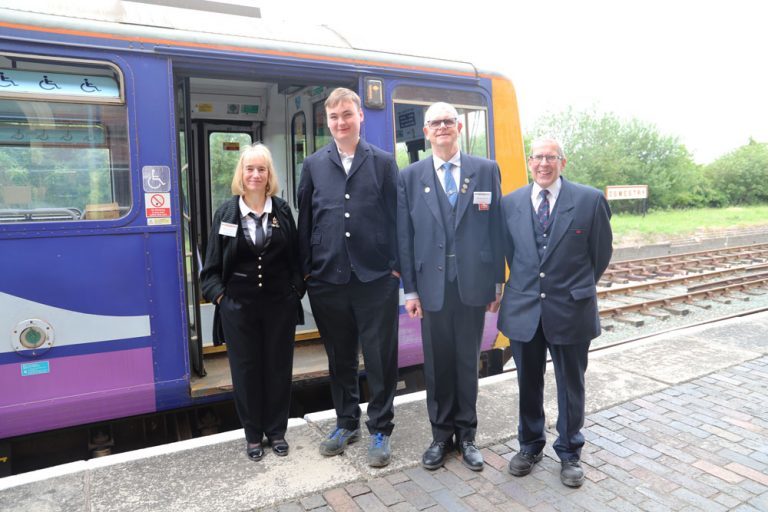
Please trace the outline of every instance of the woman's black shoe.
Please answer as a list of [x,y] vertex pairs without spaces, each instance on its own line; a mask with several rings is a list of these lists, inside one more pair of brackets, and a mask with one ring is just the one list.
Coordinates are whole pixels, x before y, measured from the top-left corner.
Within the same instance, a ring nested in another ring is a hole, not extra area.
[[289,445],[285,439],[279,439],[277,440],[272,440],[271,445],[273,452],[278,456],[287,456],[289,451]]
[[246,451],[249,458],[254,461],[259,461],[263,458],[264,454],[264,450],[261,443],[247,443]]

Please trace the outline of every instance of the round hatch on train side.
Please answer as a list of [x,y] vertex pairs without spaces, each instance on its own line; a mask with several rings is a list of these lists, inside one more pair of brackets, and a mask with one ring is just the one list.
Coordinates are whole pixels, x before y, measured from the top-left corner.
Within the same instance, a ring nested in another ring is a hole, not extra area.
[[38,356],[48,351],[54,345],[54,331],[51,325],[46,321],[39,319],[28,319],[20,322],[16,325],[11,334],[11,343],[15,351],[21,355],[28,356]]

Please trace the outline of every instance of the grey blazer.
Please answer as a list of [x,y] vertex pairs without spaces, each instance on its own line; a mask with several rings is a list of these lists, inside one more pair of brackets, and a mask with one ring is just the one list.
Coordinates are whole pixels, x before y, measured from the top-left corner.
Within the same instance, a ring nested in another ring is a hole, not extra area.
[[[460,188],[466,185],[466,191],[460,192],[456,206],[455,242],[458,288],[462,303],[472,306],[483,306],[495,301],[495,284],[504,282],[504,263],[501,243],[500,172],[497,162],[461,153]],[[437,194],[443,193],[435,175],[433,159],[431,157],[408,166],[400,173],[398,188],[398,241],[404,293],[418,292],[422,308],[428,311],[439,311],[443,306],[445,286],[446,237]],[[489,193],[491,200],[487,209],[475,203],[476,193]]]

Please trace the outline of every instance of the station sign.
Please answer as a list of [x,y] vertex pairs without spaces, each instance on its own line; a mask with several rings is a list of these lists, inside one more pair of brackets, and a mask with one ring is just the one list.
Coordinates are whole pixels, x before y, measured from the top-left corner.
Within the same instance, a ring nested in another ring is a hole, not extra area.
[[624,185],[622,186],[605,186],[605,196],[607,200],[636,199],[648,199],[648,185]]

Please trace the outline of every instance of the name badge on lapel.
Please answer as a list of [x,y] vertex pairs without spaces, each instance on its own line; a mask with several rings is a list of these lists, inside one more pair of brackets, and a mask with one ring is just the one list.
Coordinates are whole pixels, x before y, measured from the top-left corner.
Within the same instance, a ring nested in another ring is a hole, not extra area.
[[237,237],[237,224],[234,224],[222,222],[220,225],[219,234],[220,235],[231,237]]
[[473,195],[473,204],[477,205],[479,211],[489,210],[492,198],[492,192],[488,191],[483,192],[479,192],[475,191]]

